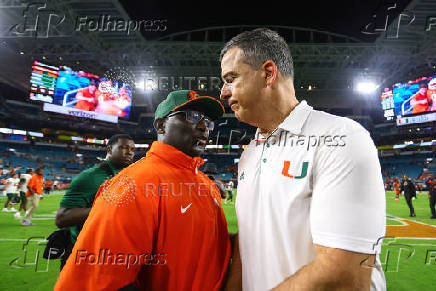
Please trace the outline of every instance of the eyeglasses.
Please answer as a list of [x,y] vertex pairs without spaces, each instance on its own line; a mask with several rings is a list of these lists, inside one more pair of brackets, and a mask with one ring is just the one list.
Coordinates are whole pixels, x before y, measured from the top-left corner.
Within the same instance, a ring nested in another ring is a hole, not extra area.
[[185,119],[186,120],[191,123],[195,125],[198,125],[203,119],[205,122],[206,126],[210,132],[214,129],[214,122],[208,117],[204,114],[200,112],[196,111],[192,111],[188,110],[190,111],[177,111],[169,114],[167,117],[169,117],[173,116],[177,114],[184,113]]

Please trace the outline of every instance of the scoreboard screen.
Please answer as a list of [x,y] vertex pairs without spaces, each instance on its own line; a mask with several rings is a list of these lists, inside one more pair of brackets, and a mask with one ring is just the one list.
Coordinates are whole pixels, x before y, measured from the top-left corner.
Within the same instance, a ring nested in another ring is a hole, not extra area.
[[113,80],[80,70],[76,71],[66,66],[53,66],[34,61],[32,67],[30,94],[30,100],[39,101],[46,103],[45,109],[58,112],[64,114],[79,116],[110,121],[114,121],[110,116],[129,118],[131,108],[133,99],[132,93],[133,89],[131,85],[120,81]]
[[430,76],[428,77],[423,77],[403,83],[397,83],[392,86],[392,88],[385,88],[380,97],[383,111],[387,120],[391,120],[396,119],[398,125],[402,125],[431,122],[436,121],[436,76]]
[[52,103],[54,98],[55,89],[57,81],[59,74],[59,67],[51,66],[34,61],[32,68],[31,82],[30,95],[31,100],[47,102]]

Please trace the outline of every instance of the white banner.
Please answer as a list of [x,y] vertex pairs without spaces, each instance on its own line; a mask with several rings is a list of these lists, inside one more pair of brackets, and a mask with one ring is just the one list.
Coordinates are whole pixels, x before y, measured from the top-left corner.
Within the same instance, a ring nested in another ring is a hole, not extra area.
[[55,105],[47,103],[44,103],[43,110],[45,111],[59,113],[74,116],[87,118],[99,120],[114,123],[118,123],[118,116],[116,116],[100,113],[90,111],[86,111],[74,108]]
[[436,121],[436,112],[431,113],[422,115],[415,116],[405,117],[398,116],[396,121],[398,126],[401,126],[411,124],[425,123],[428,122]]

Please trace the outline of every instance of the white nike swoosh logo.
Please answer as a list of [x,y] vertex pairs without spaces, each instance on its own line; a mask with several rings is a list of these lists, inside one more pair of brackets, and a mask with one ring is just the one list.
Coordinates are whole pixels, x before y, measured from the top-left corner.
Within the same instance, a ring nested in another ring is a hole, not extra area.
[[191,202],[189,205],[184,208],[181,206],[180,210],[182,214],[186,212],[192,204]]

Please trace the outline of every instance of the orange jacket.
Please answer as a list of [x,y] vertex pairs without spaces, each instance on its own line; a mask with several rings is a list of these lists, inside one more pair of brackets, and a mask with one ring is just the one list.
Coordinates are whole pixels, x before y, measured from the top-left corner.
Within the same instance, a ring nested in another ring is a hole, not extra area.
[[200,158],[191,158],[173,147],[160,142],[154,142],[146,157],[125,169],[101,186],[89,216],[85,223],[72,252],[55,285],[55,290],[116,290],[132,283],[141,290],[220,290],[230,257],[230,244],[225,216],[222,208],[219,190],[207,176],[197,169],[204,161]]
[[[42,194],[43,188],[43,175],[33,174],[27,185],[27,187],[32,189],[36,194]],[[26,197],[31,197],[32,195],[32,193],[28,190],[26,193]]]

